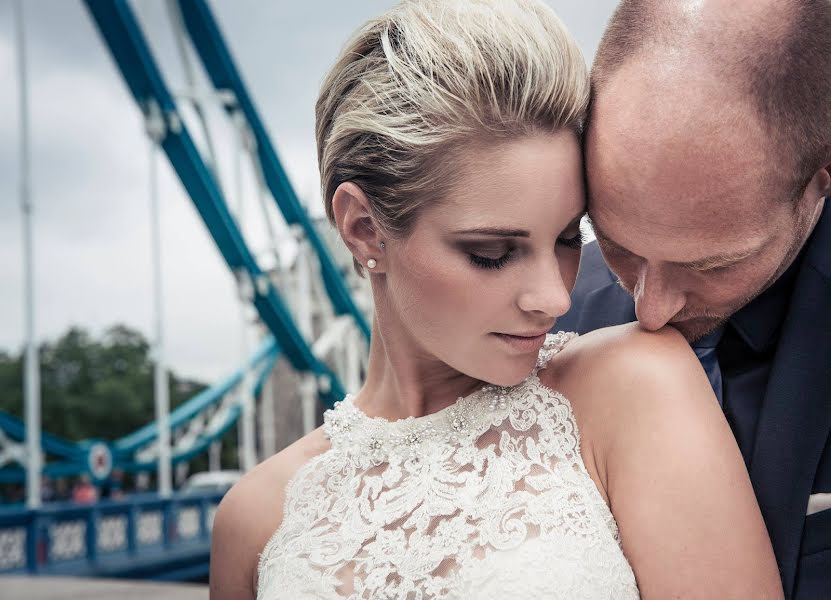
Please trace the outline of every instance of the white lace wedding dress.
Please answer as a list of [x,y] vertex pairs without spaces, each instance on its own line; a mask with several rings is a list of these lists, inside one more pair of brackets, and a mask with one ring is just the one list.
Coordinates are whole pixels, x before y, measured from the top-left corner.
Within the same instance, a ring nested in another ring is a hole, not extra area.
[[522,384],[509,388],[488,386],[437,413],[393,422],[366,416],[348,398],[326,413],[324,427],[332,448],[302,466],[287,488],[283,521],[262,552],[259,565],[258,600],[321,598],[328,599],[500,599],[626,600],[639,598],[634,575],[621,549],[616,523],[585,468],[579,449],[579,435],[568,399],[541,384],[536,372],[576,334],[549,336],[541,352],[536,370]]

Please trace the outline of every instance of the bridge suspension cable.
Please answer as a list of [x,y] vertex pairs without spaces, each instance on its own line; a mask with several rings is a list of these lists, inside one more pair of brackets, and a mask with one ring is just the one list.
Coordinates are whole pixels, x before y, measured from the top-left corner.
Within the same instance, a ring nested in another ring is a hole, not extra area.
[[17,49],[20,126],[20,150],[19,154],[20,174],[20,202],[23,226],[24,288],[25,357],[24,362],[24,395],[26,422],[27,492],[27,507],[35,508],[41,505],[41,484],[40,480],[43,461],[41,449],[41,416],[40,369],[35,327],[35,295],[34,290],[33,207],[31,195],[30,148],[29,137],[28,84],[23,0],[15,0],[13,4],[17,31]]

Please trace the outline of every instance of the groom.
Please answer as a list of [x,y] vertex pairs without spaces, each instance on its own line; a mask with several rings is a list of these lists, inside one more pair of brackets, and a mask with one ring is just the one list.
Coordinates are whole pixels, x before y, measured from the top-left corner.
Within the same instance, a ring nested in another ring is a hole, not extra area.
[[787,598],[800,600],[831,599],[831,247],[831,179],[831,0],[622,0],[599,47],[592,74],[594,95],[585,133],[589,212],[599,242],[586,246],[571,311],[557,322],[557,329],[586,331],[636,320],[649,331],[671,324],[688,337],[708,374],[746,462],[773,545]]

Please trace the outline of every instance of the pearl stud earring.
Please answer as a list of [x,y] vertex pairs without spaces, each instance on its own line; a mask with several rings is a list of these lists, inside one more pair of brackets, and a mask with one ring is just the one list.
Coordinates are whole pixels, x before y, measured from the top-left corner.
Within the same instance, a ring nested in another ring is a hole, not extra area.
[[371,258],[367,261],[367,266],[369,269],[373,269],[377,266],[377,262],[375,259]]

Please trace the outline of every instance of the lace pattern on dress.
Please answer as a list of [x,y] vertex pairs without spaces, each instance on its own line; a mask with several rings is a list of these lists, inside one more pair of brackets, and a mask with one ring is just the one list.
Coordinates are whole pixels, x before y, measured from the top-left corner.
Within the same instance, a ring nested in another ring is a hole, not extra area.
[[325,414],[324,429],[332,448],[302,466],[287,487],[283,521],[262,552],[259,564],[258,598],[265,600],[312,598],[349,599],[379,598],[426,599],[531,597],[622,600],[639,598],[632,570],[622,553],[615,521],[586,470],[581,457],[579,435],[568,399],[543,385],[537,373],[575,334],[548,335],[535,370],[522,384],[509,388],[489,386],[432,415],[393,422],[366,416],[348,398]]

